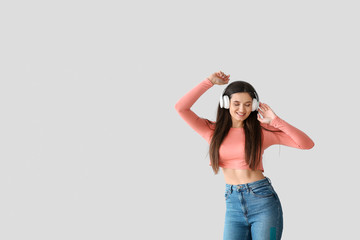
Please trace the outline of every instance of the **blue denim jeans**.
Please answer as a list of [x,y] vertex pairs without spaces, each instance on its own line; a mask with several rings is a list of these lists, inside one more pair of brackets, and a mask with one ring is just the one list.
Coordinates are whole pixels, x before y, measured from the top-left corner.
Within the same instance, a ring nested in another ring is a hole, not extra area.
[[264,179],[249,183],[236,185],[226,184],[225,195],[226,206],[225,221],[223,236],[223,240],[280,240],[281,238],[283,227],[283,216],[281,204],[277,194],[274,189],[269,178],[265,177]]

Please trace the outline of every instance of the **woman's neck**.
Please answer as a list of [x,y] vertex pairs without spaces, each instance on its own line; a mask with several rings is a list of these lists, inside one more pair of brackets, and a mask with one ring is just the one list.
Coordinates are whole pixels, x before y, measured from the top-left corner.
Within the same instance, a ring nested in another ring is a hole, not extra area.
[[244,126],[243,125],[243,121],[241,122],[234,123],[233,121],[232,128],[243,128]]

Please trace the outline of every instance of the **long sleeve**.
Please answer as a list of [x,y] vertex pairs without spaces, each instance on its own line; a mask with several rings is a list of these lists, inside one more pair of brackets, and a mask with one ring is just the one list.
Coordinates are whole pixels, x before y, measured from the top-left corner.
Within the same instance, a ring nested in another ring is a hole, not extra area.
[[190,109],[194,103],[198,100],[201,95],[214,85],[207,77],[205,79],[179,99],[177,103],[175,104],[175,108],[178,113],[185,122],[194,130],[199,134],[208,142],[210,141],[210,136],[213,130],[209,128],[208,124],[206,119],[201,118]]
[[[264,124],[267,129],[274,130],[281,130],[281,132],[275,132],[263,131],[265,137],[264,142],[265,148],[271,145],[278,144],[296,148],[301,149],[309,149],[313,148],[315,144],[310,137],[300,130],[293,126],[288,123],[279,117],[277,116],[268,124]],[[267,126],[271,126],[270,128]]]

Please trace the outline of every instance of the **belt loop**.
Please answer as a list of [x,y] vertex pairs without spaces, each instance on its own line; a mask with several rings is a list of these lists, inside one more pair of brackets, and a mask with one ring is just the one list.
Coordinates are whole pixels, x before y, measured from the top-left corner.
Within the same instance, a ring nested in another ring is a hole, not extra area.
[[271,185],[272,184],[270,179],[267,177],[265,177],[268,181]]
[[247,182],[246,184],[247,192],[250,192],[250,188]]
[[230,193],[232,193],[233,189],[233,185],[231,185],[230,188]]

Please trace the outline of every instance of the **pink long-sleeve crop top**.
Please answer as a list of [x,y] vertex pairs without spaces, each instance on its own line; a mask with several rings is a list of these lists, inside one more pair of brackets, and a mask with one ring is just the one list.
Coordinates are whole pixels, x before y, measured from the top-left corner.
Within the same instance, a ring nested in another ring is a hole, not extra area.
[[[303,132],[296,128],[277,116],[268,124],[260,123],[263,127],[272,130],[282,130],[279,132],[271,132],[262,129],[263,137],[263,142],[260,163],[258,166],[258,170],[264,171],[262,160],[262,156],[265,149],[272,145],[278,144],[301,149],[310,149],[314,146],[314,142]],[[183,120],[210,144],[211,140],[211,136],[214,130],[208,126],[205,119],[201,118],[190,109],[199,97],[206,91],[214,85],[207,77],[205,79],[179,99],[175,106],[176,110]],[[230,128],[219,149],[219,166],[223,168],[242,169],[250,169],[245,160],[245,134],[243,128]],[[209,164],[211,167],[211,162]]]

